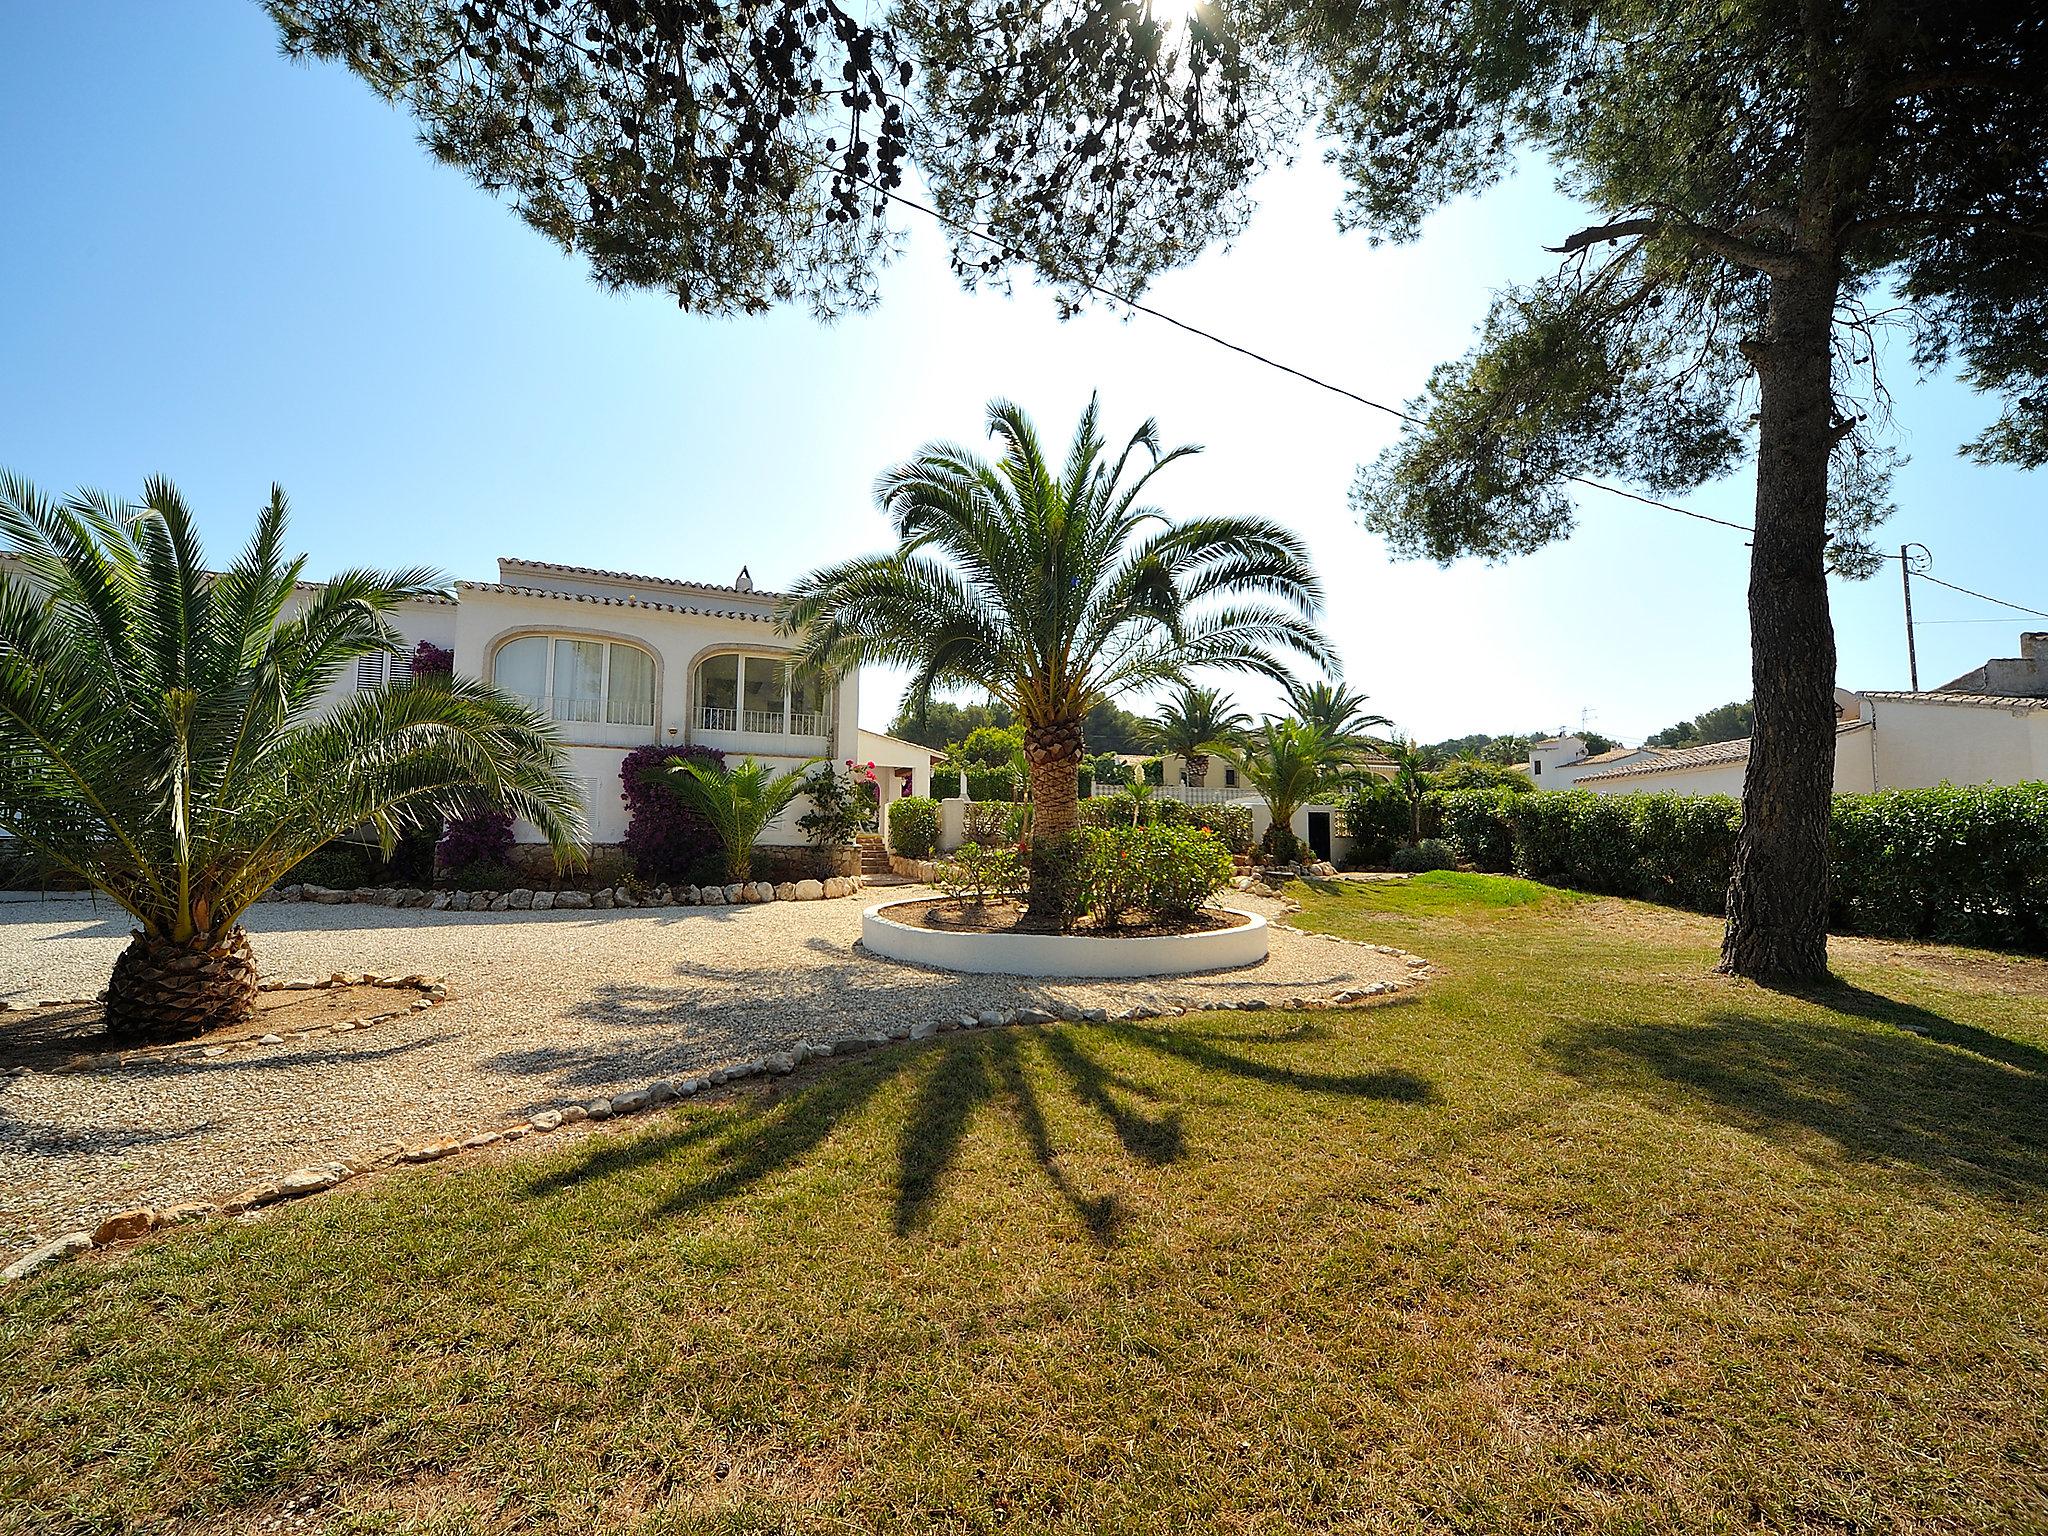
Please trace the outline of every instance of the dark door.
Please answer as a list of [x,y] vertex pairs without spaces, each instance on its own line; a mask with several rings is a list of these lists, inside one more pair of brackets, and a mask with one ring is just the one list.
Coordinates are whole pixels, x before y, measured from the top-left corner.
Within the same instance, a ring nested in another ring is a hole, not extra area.
[[1317,860],[1326,862],[1331,859],[1332,839],[1332,812],[1311,810],[1307,814],[1308,843]]

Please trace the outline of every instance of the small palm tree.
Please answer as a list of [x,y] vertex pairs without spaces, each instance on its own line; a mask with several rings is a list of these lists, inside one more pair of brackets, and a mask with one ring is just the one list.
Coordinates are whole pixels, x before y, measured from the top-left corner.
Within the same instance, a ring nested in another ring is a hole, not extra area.
[[1346,687],[1339,676],[1329,680],[1305,684],[1297,679],[1289,679],[1285,685],[1285,699],[1292,717],[1302,723],[1318,727],[1327,738],[1349,745],[1357,745],[1365,732],[1390,726],[1392,722],[1386,716],[1366,711],[1369,697]]
[[1397,736],[1383,747],[1383,755],[1395,766],[1394,785],[1409,807],[1411,818],[1411,841],[1420,842],[1422,833],[1422,807],[1428,786],[1424,776],[1428,769],[1428,762],[1423,751],[1412,739]]
[[1326,734],[1321,727],[1296,720],[1269,718],[1247,745],[1228,754],[1243,779],[1266,803],[1274,827],[1292,836],[1291,823],[1302,807],[1340,792],[1353,777],[1350,747]]
[[1147,725],[1146,740],[1157,751],[1182,757],[1193,785],[1204,784],[1213,752],[1233,746],[1253,723],[1251,716],[1238,708],[1221,690],[1184,683],[1160,707],[1157,716]]
[[[1155,473],[1196,449],[1161,452],[1156,424],[1148,421],[1113,458],[1098,430],[1099,406],[1091,399],[1062,465],[1048,461],[1035,428],[1017,406],[997,400],[988,409],[989,430],[1005,450],[994,464],[963,447],[937,443],[880,476],[875,493],[902,541],[895,553],[860,558],[818,570],[798,582],[781,622],[800,638],[799,662],[840,672],[864,663],[903,666],[911,672],[903,707],[917,715],[943,687],[984,690],[1022,722],[1034,813],[1034,900],[1055,847],[1076,825],[1084,717],[1098,703],[1181,679],[1190,668],[1234,668],[1285,678],[1278,652],[1291,651],[1323,664],[1330,650],[1312,622],[1322,594],[1302,540],[1265,517],[1215,516],[1174,524],[1140,500]],[[1149,462],[1126,479],[1140,453]]]
[[728,883],[742,883],[751,879],[751,855],[755,841],[767,825],[779,816],[802,790],[809,763],[777,778],[769,768],[749,758],[733,769],[685,759],[668,764],[663,768],[676,792],[708,821],[722,842]]
[[582,834],[581,810],[550,725],[525,707],[477,681],[453,677],[360,690],[323,709],[323,694],[364,656],[398,653],[403,643],[387,617],[398,605],[437,590],[431,572],[339,574],[286,617],[304,561],[285,556],[286,500],[275,486],[245,551],[225,572],[208,571],[186,505],[169,481],[151,479],[138,507],[84,491],[57,505],[20,479],[0,475],[0,734],[0,830],[120,904],[139,926],[113,968],[105,1012],[111,1034],[172,1039],[244,1019],[254,1010],[258,971],[239,915],[301,859],[330,840],[368,823],[389,847],[400,832],[488,801],[528,819],[562,852]]

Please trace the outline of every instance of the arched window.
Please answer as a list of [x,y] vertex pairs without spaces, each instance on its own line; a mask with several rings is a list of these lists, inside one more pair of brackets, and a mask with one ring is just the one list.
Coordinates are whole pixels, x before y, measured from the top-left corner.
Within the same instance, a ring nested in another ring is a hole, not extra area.
[[824,677],[809,668],[792,668],[783,656],[748,653],[724,653],[707,658],[698,668],[695,693],[696,723],[700,730],[822,737],[829,733]]
[[566,635],[533,634],[506,641],[495,653],[492,676],[497,686],[524,699],[543,714],[566,724],[652,729],[654,723],[655,663],[652,655],[636,646]]

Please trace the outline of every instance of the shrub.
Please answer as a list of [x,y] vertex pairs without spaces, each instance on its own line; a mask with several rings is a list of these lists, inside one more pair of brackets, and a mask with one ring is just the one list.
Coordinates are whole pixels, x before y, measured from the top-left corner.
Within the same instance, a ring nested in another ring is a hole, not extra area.
[[1479,789],[1501,789],[1517,793],[1531,792],[1537,787],[1529,774],[1517,768],[1470,758],[1460,758],[1422,776],[1427,788],[1446,793]]
[[1144,853],[1147,878],[1143,905],[1155,915],[1170,921],[1189,919],[1235,876],[1235,863],[1223,841],[1211,831],[1189,827],[1161,827],[1150,829]]
[[1509,817],[1509,801],[1516,791],[1501,787],[1465,789],[1435,794],[1430,808],[1443,839],[1449,843],[1459,859],[1483,871],[1505,873],[1513,867],[1513,837]]
[[1131,766],[1122,761],[1113,753],[1102,753],[1088,760],[1087,767],[1095,782],[1104,785],[1127,785],[1132,782],[1134,771]]
[[448,820],[436,849],[436,863],[444,870],[504,868],[513,845],[512,816],[508,811],[492,807],[480,807]]
[[805,776],[803,792],[812,806],[796,823],[815,847],[825,849],[853,844],[859,833],[874,828],[878,816],[879,790],[874,764],[847,759],[841,770],[820,762]]
[[1939,787],[1835,798],[1833,818],[1833,906],[1836,924],[1853,932],[2036,950],[2048,948],[2048,783],[2012,786]]
[[1008,897],[1019,895],[1025,890],[1027,874],[1026,862],[1015,846],[986,847],[971,842],[965,844],[940,866],[937,881],[939,888],[949,896],[965,897],[977,906],[984,905],[989,896]]
[[968,803],[964,809],[964,837],[967,842],[986,845],[1014,845],[1023,833],[1024,807],[1008,802],[975,802]]
[[1374,778],[1354,792],[1342,806],[1342,826],[1350,845],[1350,857],[1353,862],[1366,865],[1386,864],[1394,851],[1409,835],[1412,817],[1408,801],[1390,781]]
[[1447,840],[1436,838],[1425,838],[1413,845],[1397,848],[1392,855],[1391,864],[1395,870],[1408,873],[1456,869],[1458,860],[1452,846]]
[[1212,804],[1191,809],[1189,823],[1216,835],[1231,854],[1249,853],[1253,845],[1253,814],[1251,806],[1235,804]]
[[655,884],[699,883],[722,870],[718,837],[708,820],[681,798],[663,767],[673,762],[696,761],[723,768],[726,761],[722,752],[700,746],[676,747],[656,744],[639,747],[626,754],[620,766],[621,793],[630,813],[622,844],[638,878]]
[[453,675],[455,657],[453,651],[439,646],[430,641],[422,640],[414,649],[409,660],[409,673],[415,679],[448,677]]
[[1148,883],[1143,846],[1151,831],[1141,827],[1110,827],[1095,829],[1087,839],[1084,866],[1084,885],[1086,908],[1103,930],[1114,930],[1133,909],[1143,906]]
[[1278,823],[1270,825],[1264,837],[1262,845],[1266,853],[1279,863],[1300,863],[1308,851],[1306,845],[1285,826]]
[[1191,825],[1196,812],[1183,801],[1160,795],[1150,795],[1140,799],[1128,791],[1110,795],[1098,796],[1085,800],[1079,809],[1083,825],[1098,827],[1129,827],[1135,825]]
[[1035,840],[1029,850],[1031,909],[1035,915],[1044,916],[1064,932],[1089,910],[1089,874],[1095,840],[1102,834],[1096,829],[1082,827],[1053,838]]
[[1018,777],[1009,767],[969,769],[965,775],[968,799],[978,802],[1010,803],[1017,799],[1020,786]]
[[936,851],[939,826],[939,803],[929,797],[909,796],[892,802],[889,809],[888,824],[889,845],[892,852],[901,857],[921,860],[930,859]]

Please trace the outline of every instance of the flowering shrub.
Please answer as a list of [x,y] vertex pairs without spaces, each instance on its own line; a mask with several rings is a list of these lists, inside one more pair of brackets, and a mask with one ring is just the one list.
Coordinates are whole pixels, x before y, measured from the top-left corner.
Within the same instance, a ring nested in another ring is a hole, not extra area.
[[813,768],[804,781],[804,793],[809,797],[812,808],[796,822],[815,846],[826,848],[851,844],[860,832],[872,829],[877,823],[880,789],[873,762],[862,763],[848,758],[842,770],[822,763]]
[[977,906],[984,905],[989,896],[1012,897],[1021,894],[1025,888],[1027,872],[1023,856],[1017,847],[1008,845],[986,847],[972,842],[965,844],[940,866],[937,881],[939,888],[949,896],[964,897]]
[[436,862],[443,870],[502,866],[513,845],[512,816],[508,811],[493,807],[480,807],[451,819],[446,824],[436,850]]
[[1253,815],[1251,806],[1235,804],[1213,804],[1194,808],[1190,823],[1217,836],[1231,853],[1248,853],[1253,845]]
[[1215,834],[1192,827],[1100,827],[1082,832],[1081,910],[1092,914],[1104,930],[1116,929],[1133,912],[1141,911],[1167,923],[1191,919],[1230,880],[1236,868],[1228,850]]
[[713,748],[650,745],[626,753],[620,768],[622,796],[629,810],[629,822],[622,842],[638,878],[655,884],[691,881],[700,869],[718,864],[720,841],[708,820],[681,799],[663,765],[679,761],[697,761],[723,768],[725,754]]
[[914,859],[930,859],[936,850],[938,835],[938,802],[928,797],[910,796],[891,802],[888,820],[888,836],[891,851],[899,856]]
[[409,674],[416,679],[427,677],[447,677],[453,674],[455,657],[453,651],[441,647],[429,641],[421,641],[412,652],[409,663]]

